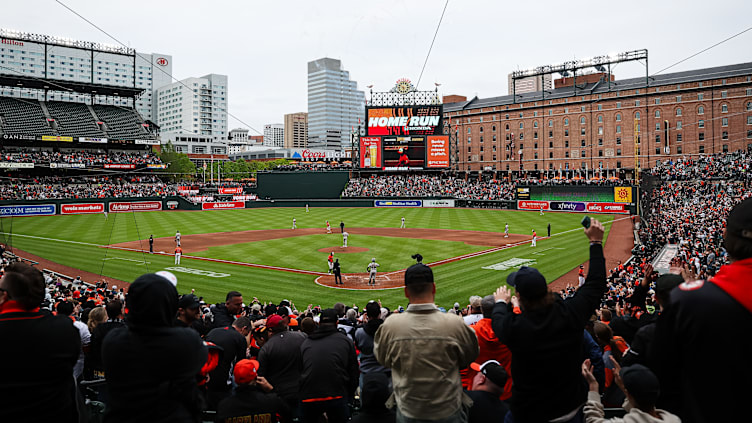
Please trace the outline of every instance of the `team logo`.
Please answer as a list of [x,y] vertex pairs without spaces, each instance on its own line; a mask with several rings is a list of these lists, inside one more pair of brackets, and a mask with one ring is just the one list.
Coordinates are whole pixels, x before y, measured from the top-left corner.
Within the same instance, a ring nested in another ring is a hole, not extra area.
[[166,66],[168,65],[168,61],[166,58],[160,57],[161,58],[157,58],[155,62],[156,64],[162,66]]
[[695,281],[691,281],[685,282],[679,285],[679,288],[684,291],[692,291],[700,288],[704,285],[704,281],[702,280],[697,280]]

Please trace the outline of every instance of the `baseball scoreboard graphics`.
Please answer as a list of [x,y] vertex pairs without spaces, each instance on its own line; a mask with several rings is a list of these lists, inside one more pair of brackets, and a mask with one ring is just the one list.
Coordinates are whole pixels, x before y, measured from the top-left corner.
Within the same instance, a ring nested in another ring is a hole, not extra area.
[[366,133],[360,139],[360,167],[364,169],[376,169],[402,171],[407,170],[440,169],[449,167],[449,137],[443,134],[443,105],[423,105],[421,106],[384,107],[366,107]]
[[516,188],[517,209],[522,210],[536,210],[587,213],[622,214],[629,214],[635,206],[633,199],[634,187],[629,186],[609,187],[565,186],[520,186]]

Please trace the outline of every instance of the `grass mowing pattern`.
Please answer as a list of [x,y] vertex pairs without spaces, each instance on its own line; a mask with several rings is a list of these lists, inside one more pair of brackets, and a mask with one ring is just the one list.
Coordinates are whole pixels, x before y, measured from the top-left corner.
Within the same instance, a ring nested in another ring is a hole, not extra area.
[[[2,232],[13,232],[12,243],[14,247],[69,266],[130,282],[143,273],[156,271],[175,265],[172,257],[100,248],[96,246],[155,237],[173,237],[176,230],[186,234],[289,228],[296,217],[298,228],[313,227],[322,228],[322,235],[265,241],[212,248],[196,255],[239,261],[326,272],[326,253],[318,253],[317,249],[337,245],[341,242],[338,225],[343,220],[347,227],[398,227],[403,215],[408,227],[497,231],[502,238],[505,223],[509,223],[511,233],[529,234],[532,228],[545,237],[547,224],[551,222],[553,238],[549,240],[539,240],[537,248],[524,245],[434,267],[437,284],[437,304],[449,308],[456,301],[464,305],[470,295],[486,295],[492,293],[515,268],[502,271],[481,268],[515,258],[535,260],[535,265],[551,282],[588,258],[588,244],[581,230],[579,214],[526,212],[479,209],[414,208],[407,209],[355,208],[311,208],[308,214],[303,207],[196,212],[111,213],[106,220],[103,215],[51,216],[1,219]],[[264,301],[278,302],[284,298],[298,301],[298,308],[311,303],[329,307],[338,301],[362,305],[370,299],[381,299],[388,308],[407,304],[402,292],[398,289],[379,291],[343,291],[313,284],[313,276],[182,258],[181,267],[231,274],[223,279],[176,272],[179,292],[184,293],[193,288],[209,302],[222,301],[229,290],[240,290],[248,300],[254,296]],[[372,256],[382,265],[380,271],[398,270],[412,264],[411,253],[420,252],[426,263],[486,249],[458,242],[353,235],[347,244],[369,248],[369,252],[337,255],[343,264],[343,272],[362,272]],[[330,220],[334,234],[324,235],[325,220]],[[602,215],[600,221],[611,221],[614,217]]]

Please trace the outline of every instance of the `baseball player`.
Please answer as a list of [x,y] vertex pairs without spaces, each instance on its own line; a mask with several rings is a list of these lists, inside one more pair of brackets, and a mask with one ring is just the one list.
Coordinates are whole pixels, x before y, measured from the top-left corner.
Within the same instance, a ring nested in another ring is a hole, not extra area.
[[182,248],[179,246],[177,246],[175,250],[175,260],[174,264],[177,265],[179,265],[182,254]]
[[180,247],[181,245],[181,235],[179,231],[176,231],[175,239],[176,245],[176,246]]
[[153,254],[153,248],[154,242],[153,235],[150,235],[149,240],[149,244],[150,254]]
[[343,247],[347,248],[347,245],[349,234],[348,232],[344,232],[342,233],[343,241]]
[[531,247],[536,247],[537,234],[535,230],[533,228],[532,233],[532,240]]
[[544,207],[542,206],[541,205],[540,211],[540,215],[543,216],[544,214],[543,209],[544,211]]
[[401,224],[400,228],[406,228],[405,222],[405,218],[404,215],[401,219]]
[[333,269],[334,265],[334,261],[333,252],[331,252],[327,259],[328,261],[328,269],[329,267],[328,273],[331,274],[332,274]]
[[105,211],[103,211],[104,216],[107,221],[108,217],[108,213],[105,209]]
[[296,218],[293,218],[292,223],[292,228],[290,229],[294,229],[293,230],[297,228],[296,223]]
[[375,258],[372,258],[371,264],[370,262],[367,267],[367,271],[369,272],[369,280],[368,285],[374,285],[375,287],[376,281],[376,277],[377,269],[379,266],[378,262],[377,264]]
[[333,233],[332,232],[330,224],[330,223],[327,219],[326,224],[326,232],[329,234]]
[[578,281],[580,288],[585,282],[584,265],[580,265],[579,267],[578,274]]
[[505,225],[504,237],[507,238],[509,237],[509,226],[507,222]]
[[306,213],[310,212],[309,211],[309,206],[306,202]]

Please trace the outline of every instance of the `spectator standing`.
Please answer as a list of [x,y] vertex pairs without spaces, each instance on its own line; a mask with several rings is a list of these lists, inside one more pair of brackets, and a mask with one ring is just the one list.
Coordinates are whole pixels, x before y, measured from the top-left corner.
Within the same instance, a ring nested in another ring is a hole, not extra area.
[[[748,389],[721,389],[728,385],[729,377],[742,381],[752,380],[752,367],[738,364],[748,361],[748,351],[752,350],[752,339],[745,335],[752,332],[752,292],[749,288],[749,283],[752,279],[752,198],[748,198],[735,206],[728,215],[724,232],[724,244],[731,263],[721,267],[715,275],[707,280],[687,281],[671,291],[670,302],[657,321],[655,340],[656,366],[662,389],[666,394],[664,408],[676,413],[685,422],[733,421],[748,413]],[[723,353],[722,359],[707,359],[718,355],[719,351]],[[697,363],[702,363],[702,371],[697,370]]]
[[358,384],[359,369],[355,350],[352,340],[337,329],[338,317],[336,311],[332,309],[326,309],[321,312],[319,326],[315,332],[304,340],[301,346],[303,367],[301,374],[300,394],[301,402],[301,410],[304,422],[316,423],[321,415],[326,413],[328,423],[345,423],[349,417],[348,403],[353,397]]
[[173,323],[178,307],[178,295],[175,286],[164,277],[154,274],[145,274],[136,279],[130,286],[126,299],[127,315],[126,326],[114,329],[107,335],[102,347],[102,355],[110,397],[105,416],[107,422],[145,421],[156,422],[196,422],[201,414],[202,403],[197,384],[197,376],[207,360],[208,352],[207,348],[196,332],[186,328],[173,327]]
[[378,372],[382,373],[388,377],[391,377],[391,371],[380,364],[374,355],[374,337],[379,327],[383,324],[383,320],[380,318],[381,308],[377,302],[371,301],[365,306],[365,324],[356,330],[354,337],[356,346],[360,352],[359,360],[360,364],[361,382],[361,390],[364,389],[363,384],[363,380],[367,374]]
[[484,317],[481,308],[481,303],[482,299],[480,296],[474,295],[469,298],[469,306],[470,310],[469,314],[463,316],[463,319],[467,325],[471,325],[479,321]]
[[489,360],[481,364],[475,362],[470,365],[475,372],[472,383],[472,389],[466,393],[473,400],[473,404],[470,409],[468,423],[485,423],[493,421],[500,421],[502,417],[508,413],[509,408],[500,398],[504,392],[504,387],[507,383],[508,377],[505,370],[497,360]]
[[302,368],[302,360],[301,345],[307,336],[303,332],[297,331],[289,331],[286,323],[282,316],[275,314],[266,319],[266,326],[272,333],[259,351],[258,360],[260,364],[258,375],[264,376],[274,388],[274,392],[282,398],[290,408],[294,416],[298,416],[299,412],[298,408],[300,399],[299,394],[300,377]]
[[182,327],[186,327],[194,329],[197,333],[203,337],[206,333],[206,329],[203,320],[201,320],[200,301],[194,294],[185,294],[180,297],[178,304],[178,310],[175,322],[175,326]]
[[232,368],[235,363],[246,358],[247,354],[248,344],[247,337],[250,333],[252,329],[251,321],[244,316],[235,320],[231,326],[220,328],[214,328],[206,335],[206,341],[214,344],[222,348],[223,352],[216,368],[209,373],[209,380],[207,383],[209,409],[215,410],[219,402],[226,397],[230,395],[231,385],[230,377]]
[[53,315],[39,308],[45,296],[44,278],[39,270],[19,261],[5,267],[0,283],[0,335],[3,345],[0,349],[0,362],[4,363],[3,375],[0,384],[0,422],[17,422],[34,420],[45,421],[77,422],[76,399],[73,369],[78,359],[81,347],[81,338],[70,319]]
[[215,421],[222,423],[245,422],[261,422],[276,423],[289,420],[289,408],[275,393],[269,393],[274,387],[258,374],[259,363],[255,360],[243,359],[235,364],[233,374],[237,387],[231,396],[222,400],[219,404]]
[[80,306],[74,306],[73,302],[65,300],[59,303],[56,310],[59,316],[67,317],[73,321],[74,327],[78,330],[81,341],[81,348],[78,359],[73,371],[74,376],[77,380],[80,379],[83,373],[84,366],[85,354],[88,354],[91,337],[88,326],[74,317],[74,311]]
[[230,291],[226,296],[226,302],[222,304],[217,304],[212,308],[212,312],[214,319],[212,328],[231,326],[237,315],[241,313],[243,304],[242,294],[237,291]]
[[91,333],[91,339],[89,351],[89,356],[90,362],[86,366],[92,370],[91,376],[95,379],[105,379],[104,368],[102,362],[102,344],[105,337],[110,331],[125,325],[123,321],[123,303],[118,299],[112,299],[106,304],[105,309],[107,314],[108,320],[103,323],[98,325]]
[[[581,420],[582,405],[587,399],[587,387],[583,384],[581,375],[583,332],[585,325],[600,303],[602,295],[606,290],[606,272],[602,246],[603,226],[598,220],[593,219],[589,228],[584,229],[590,243],[590,258],[589,271],[585,284],[566,300],[549,291],[544,276],[535,268],[523,267],[507,276],[507,283],[515,287],[518,297],[512,298],[510,290],[504,285],[495,292],[496,304],[493,311],[492,326],[500,342],[508,346],[512,354],[512,374],[514,381],[510,403],[511,412],[506,416],[506,423],[555,420],[562,423]],[[520,314],[512,312],[515,307],[522,309]],[[543,401],[547,407],[540,406]]]
[[468,366],[478,356],[478,343],[474,332],[455,314],[441,313],[434,303],[436,288],[432,271],[427,265],[419,263],[409,267],[405,273],[405,295],[410,302],[405,313],[394,314],[387,318],[377,331],[374,342],[374,355],[383,366],[392,370],[392,380],[397,409],[398,421],[422,422],[427,421],[465,422],[470,404],[470,398],[463,393],[459,370]]

